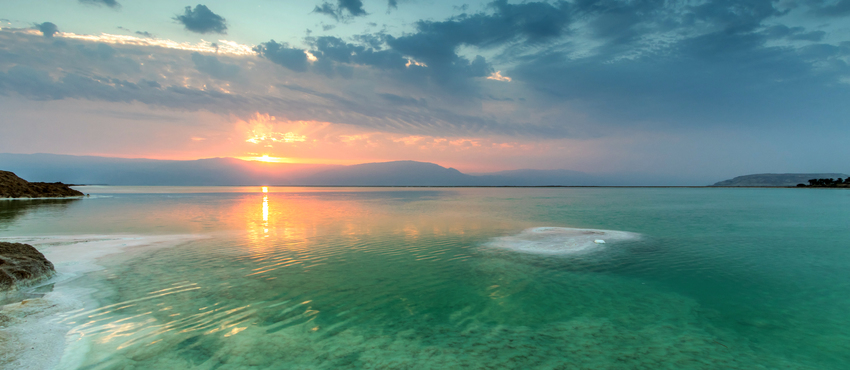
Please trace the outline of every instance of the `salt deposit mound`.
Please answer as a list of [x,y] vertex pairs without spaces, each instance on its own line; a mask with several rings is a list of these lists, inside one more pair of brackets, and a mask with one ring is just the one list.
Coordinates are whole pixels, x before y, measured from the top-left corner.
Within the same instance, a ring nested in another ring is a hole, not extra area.
[[512,250],[525,253],[558,255],[582,253],[602,248],[606,245],[596,241],[603,241],[607,243],[637,239],[639,234],[621,231],[552,227],[538,227],[524,230],[520,234],[495,238],[484,245],[489,247]]

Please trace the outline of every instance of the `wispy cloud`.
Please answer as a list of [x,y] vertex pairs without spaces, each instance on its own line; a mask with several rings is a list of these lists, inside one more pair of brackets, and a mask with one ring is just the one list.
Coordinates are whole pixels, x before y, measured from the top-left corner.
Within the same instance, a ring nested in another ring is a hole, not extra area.
[[[49,32],[54,37],[71,39],[99,43],[136,46],[149,47],[160,47],[169,49],[230,55],[240,55],[244,56],[257,54],[252,50],[255,46],[251,45],[240,44],[232,41],[221,39],[214,42],[203,41],[195,43],[185,42],[178,42],[167,39],[162,39],[151,37],[149,33],[144,32],[142,37],[104,33],[97,35],[78,34],[70,32],[60,32],[56,26],[48,21],[39,25],[39,30],[15,29],[5,29],[3,31],[26,34],[40,34],[45,31]],[[54,26],[45,25],[46,22]],[[44,31],[40,30],[44,27]]]
[[119,8],[122,6],[115,0],[78,0],[80,3],[94,5],[99,5],[106,6],[112,8]]

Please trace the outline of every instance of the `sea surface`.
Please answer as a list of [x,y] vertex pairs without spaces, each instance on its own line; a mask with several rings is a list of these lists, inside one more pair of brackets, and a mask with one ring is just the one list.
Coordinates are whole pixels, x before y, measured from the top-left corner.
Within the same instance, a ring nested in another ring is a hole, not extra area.
[[[22,293],[51,307],[38,324],[64,329],[49,366],[64,369],[763,369],[850,369],[850,191],[838,189],[606,188],[320,188],[258,187],[89,187],[78,188],[92,197],[75,200],[0,200],[0,240],[32,242],[57,264],[58,276],[50,283]],[[594,229],[605,243],[592,242],[570,247],[574,229]],[[13,368],[35,355],[26,348],[6,355],[5,367]],[[25,326],[37,324],[21,319],[19,333],[37,333]]]

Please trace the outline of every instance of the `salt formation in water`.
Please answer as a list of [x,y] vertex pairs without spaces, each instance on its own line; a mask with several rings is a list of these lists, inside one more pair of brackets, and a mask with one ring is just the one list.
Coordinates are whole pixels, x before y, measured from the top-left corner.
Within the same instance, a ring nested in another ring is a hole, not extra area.
[[602,247],[606,242],[613,242],[637,239],[639,234],[621,231],[554,227],[538,227],[524,230],[520,234],[495,238],[486,244],[487,246],[527,253],[544,254],[570,254],[584,252]]

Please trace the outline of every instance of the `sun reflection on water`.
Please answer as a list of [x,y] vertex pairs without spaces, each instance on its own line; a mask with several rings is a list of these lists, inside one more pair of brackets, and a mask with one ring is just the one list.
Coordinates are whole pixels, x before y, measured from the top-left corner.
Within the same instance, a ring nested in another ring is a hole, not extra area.
[[[269,224],[268,225],[269,214],[269,210],[268,195],[264,195],[263,200],[263,222],[264,234],[268,234],[269,228],[268,230]],[[264,192],[267,192],[267,188],[263,187]],[[269,235],[265,235],[266,238]]]

